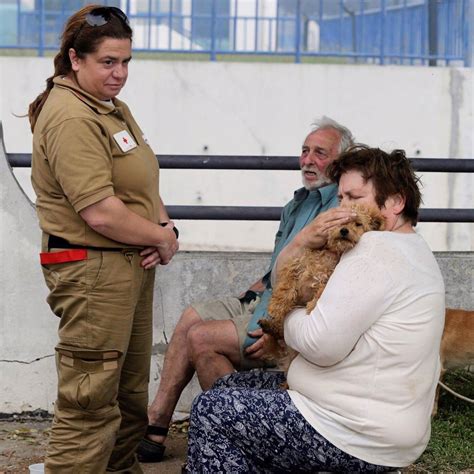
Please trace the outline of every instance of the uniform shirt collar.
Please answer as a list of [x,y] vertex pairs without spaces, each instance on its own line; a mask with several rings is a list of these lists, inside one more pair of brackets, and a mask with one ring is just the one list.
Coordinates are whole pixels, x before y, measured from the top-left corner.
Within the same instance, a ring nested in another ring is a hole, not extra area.
[[337,192],[337,186],[333,183],[329,184],[311,191],[310,191],[303,187],[295,191],[294,196],[294,201],[301,201],[307,198],[308,194],[319,194],[320,196],[321,202],[324,207],[327,204],[333,199]]
[[118,99],[114,99],[109,103],[100,100],[96,98],[79,87],[80,86],[65,76],[57,76],[53,79],[53,83],[58,87],[70,90],[76,97],[89,106],[94,109],[97,113],[102,114],[108,114],[114,111],[115,107],[120,105],[121,103]]

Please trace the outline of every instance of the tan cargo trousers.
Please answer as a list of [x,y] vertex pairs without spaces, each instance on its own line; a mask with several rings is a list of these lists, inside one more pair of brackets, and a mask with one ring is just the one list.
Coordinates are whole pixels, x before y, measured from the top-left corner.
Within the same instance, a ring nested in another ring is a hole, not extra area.
[[152,337],[152,314],[154,271],[141,269],[139,251],[129,250],[106,252],[88,250],[88,258],[82,261],[43,265],[43,271],[50,293],[47,300],[53,312],[59,317],[59,342],[56,348],[56,360],[58,379],[58,392],[52,429],[45,464],[45,473],[78,474],[98,474],[106,472],[142,473],[134,452],[146,429],[147,421],[148,386]]

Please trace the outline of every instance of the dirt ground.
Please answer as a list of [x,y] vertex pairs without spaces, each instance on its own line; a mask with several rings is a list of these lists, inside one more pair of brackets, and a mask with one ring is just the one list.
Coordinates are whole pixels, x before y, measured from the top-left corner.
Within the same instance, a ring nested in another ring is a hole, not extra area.
[[[12,473],[25,474],[29,473],[28,465],[43,462],[51,423],[51,419],[40,413],[36,415],[34,413],[26,416],[16,416],[0,419],[0,474]],[[187,421],[172,424],[166,444],[165,458],[161,463],[149,464],[141,464],[145,474],[159,473],[164,474],[170,474],[181,473],[181,466],[185,462],[187,445]]]

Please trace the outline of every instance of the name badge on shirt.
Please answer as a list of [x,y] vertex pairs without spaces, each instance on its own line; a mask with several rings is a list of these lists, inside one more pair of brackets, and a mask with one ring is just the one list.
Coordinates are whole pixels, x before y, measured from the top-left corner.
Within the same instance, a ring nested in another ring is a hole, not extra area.
[[123,130],[113,135],[114,138],[117,143],[122,151],[125,152],[137,147],[137,145],[133,139],[130,135],[127,130]]

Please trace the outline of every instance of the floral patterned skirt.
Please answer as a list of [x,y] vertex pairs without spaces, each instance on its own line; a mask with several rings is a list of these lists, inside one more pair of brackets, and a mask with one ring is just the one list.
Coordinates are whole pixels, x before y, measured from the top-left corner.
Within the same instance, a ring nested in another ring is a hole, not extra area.
[[362,472],[378,473],[391,471],[395,468],[371,464],[351,456],[334,446],[316,431],[303,417],[293,403],[286,390],[281,390],[280,385],[284,380],[284,374],[280,372],[254,370],[249,372],[234,373],[218,380],[210,390],[201,394],[195,399],[192,407],[189,437],[187,472],[194,473],[308,473],[322,471],[351,473]]

